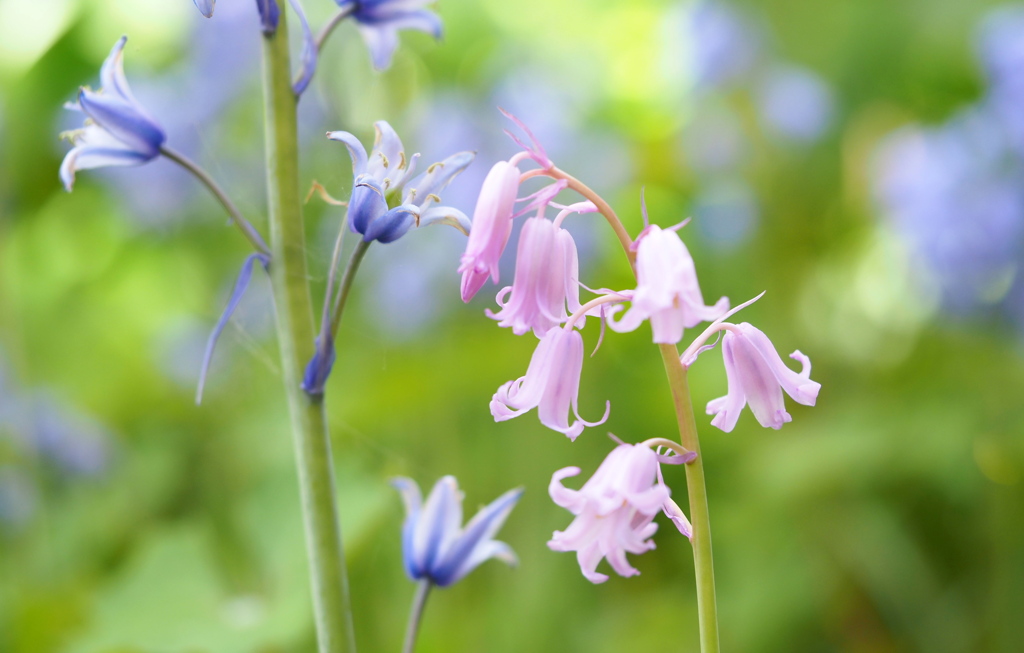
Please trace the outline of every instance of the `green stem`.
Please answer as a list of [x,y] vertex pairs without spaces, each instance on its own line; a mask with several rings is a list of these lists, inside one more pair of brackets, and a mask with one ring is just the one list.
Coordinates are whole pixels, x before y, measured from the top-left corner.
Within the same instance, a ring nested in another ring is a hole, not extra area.
[[336,12],[328,22],[323,27],[315,38],[315,44],[318,54],[322,51],[325,44],[328,39],[334,31],[355,9],[357,5],[353,3],[348,6]]
[[314,324],[306,264],[305,238],[299,189],[296,99],[292,89],[286,12],[281,12],[279,26],[274,34],[263,38],[263,62],[268,203],[273,261],[271,269],[283,374],[291,419],[310,571],[317,640],[320,653],[355,651],[346,569],[337,510],[331,446],[322,401],[307,395],[300,389],[303,367],[313,354]]
[[413,653],[425,605],[433,584],[429,579],[422,579],[418,585],[413,601],[411,609],[405,638],[402,650],[403,653]]
[[700,448],[685,369],[680,360],[677,346],[670,344],[660,344],[659,348],[661,352],[672,395],[682,446],[698,454],[694,461],[685,465],[690,509],[690,518],[693,528],[692,546],[694,554],[701,653],[719,653],[719,640],[711,536],[706,488]]
[[164,145],[160,149],[161,154],[181,166],[193,175],[210,190],[243,234],[250,242],[256,250],[269,256],[271,252],[258,231],[244,217],[220,186],[200,166],[184,155]]
[[337,297],[333,304],[334,308],[331,315],[330,326],[331,340],[335,338],[354,279],[360,265],[371,243],[361,239],[356,246],[347,265],[340,284]]

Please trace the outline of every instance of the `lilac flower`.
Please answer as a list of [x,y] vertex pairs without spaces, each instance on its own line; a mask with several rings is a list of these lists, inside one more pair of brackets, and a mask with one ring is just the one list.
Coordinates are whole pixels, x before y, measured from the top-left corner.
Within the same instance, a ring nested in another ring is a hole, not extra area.
[[123,71],[123,51],[127,37],[120,37],[103,64],[100,73],[102,89],[98,92],[83,88],[79,91],[77,103],[69,103],[66,108],[83,112],[87,119],[84,128],[64,134],[75,146],[66,155],[60,167],[60,177],[67,191],[72,191],[76,171],[108,166],[141,165],[159,156],[161,147],[166,140],[165,132],[132,95]]
[[431,205],[440,202],[439,193],[473,160],[473,152],[459,152],[433,165],[415,178],[411,178],[420,154],[406,156],[401,140],[386,121],[379,121],[375,123],[376,135],[375,144],[369,155],[355,136],[344,131],[328,132],[328,138],[344,143],[348,149],[353,162],[354,184],[348,208],[348,219],[351,230],[362,235],[364,241],[393,242],[406,233],[413,225],[424,226],[434,223],[448,223],[467,233],[470,227],[469,219],[460,211],[452,207]]
[[[578,392],[583,360],[583,341],[579,332],[571,328],[552,327],[541,339],[531,359],[526,375],[514,381],[503,384],[492,397],[490,409],[495,421],[504,421],[518,416],[536,407],[542,424],[575,440],[585,426],[596,426],[607,421],[610,409],[610,401],[606,405],[604,416],[598,422],[587,422],[578,413]],[[577,420],[570,425],[567,418],[570,408]]]
[[[523,227],[519,241],[514,283],[497,294],[496,302],[503,308],[497,314],[487,311],[488,316],[498,320],[501,327],[510,327],[517,336],[531,330],[540,338],[552,328],[565,322],[568,317],[566,304],[571,312],[579,309],[578,257],[575,242],[569,232],[539,215],[528,220]],[[510,299],[506,304],[503,299],[510,295]]]
[[625,553],[639,554],[656,547],[649,538],[659,529],[653,520],[659,510],[664,511],[688,538],[693,532],[679,507],[670,498],[670,491],[661,478],[658,455],[645,444],[621,444],[609,454],[592,477],[578,491],[566,488],[560,483],[563,479],[581,474],[579,467],[568,467],[554,472],[549,487],[549,494],[556,504],[567,509],[576,516],[566,531],[555,531],[547,546],[555,551],[575,551],[583,576],[595,584],[605,582],[609,576],[597,572],[596,567],[602,558],[606,558],[614,571],[624,577],[639,575],[639,571],[630,565]]
[[650,319],[655,343],[675,344],[681,340],[684,328],[690,328],[704,321],[714,320],[728,309],[729,299],[723,296],[712,306],[705,306],[696,276],[695,265],[686,247],[674,230],[663,230],[656,225],[649,225],[640,235],[637,242],[637,274],[638,284],[629,309],[618,322],[610,318],[609,326],[619,332],[633,331],[646,319]]
[[794,66],[779,66],[767,74],[759,90],[759,107],[762,119],[767,126],[780,136],[796,141],[807,143],[815,141],[825,134],[832,122],[834,111],[834,98],[827,83],[810,70]]
[[755,67],[761,54],[762,37],[754,24],[737,9],[724,2],[708,0],[698,3],[693,9],[690,20],[688,39],[692,44],[692,63],[695,82],[701,87],[714,88],[726,86],[749,75]]
[[464,302],[469,302],[490,276],[494,283],[499,282],[499,261],[511,233],[513,212],[520,181],[520,169],[508,161],[500,161],[493,166],[484,181],[475,208],[471,231],[458,270],[462,274],[461,295]]
[[479,511],[463,528],[462,523],[462,496],[454,476],[446,476],[437,481],[424,506],[418,485],[410,478],[396,478],[391,482],[401,494],[406,510],[406,517],[403,527],[403,561],[407,573],[412,580],[426,579],[441,587],[454,584],[486,560],[496,558],[514,566],[517,561],[515,554],[507,544],[493,539],[522,494],[522,488],[510,490]]
[[792,418],[785,409],[783,390],[800,404],[811,406],[815,404],[821,384],[810,380],[811,361],[797,349],[789,356],[802,364],[801,373],[794,372],[785,365],[769,339],[759,330],[748,323],[736,325],[727,325],[722,347],[728,385],[728,394],[707,403],[707,415],[715,414],[711,424],[729,433],[735,426],[743,406],[748,405],[761,426],[778,429]]
[[194,0],[195,5],[204,16],[208,18],[212,17],[216,0]]
[[351,16],[358,24],[360,33],[369,50],[374,67],[379,70],[384,70],[390,66],[394,52],[398,44],[397,32],[401,29],[412,29],[428,33],[436,39],[440,39],[442,35],[442,24],[440,18],[433,12],[422,8],[434,2],[434,0],[335,0],[342,9],[351,8]]

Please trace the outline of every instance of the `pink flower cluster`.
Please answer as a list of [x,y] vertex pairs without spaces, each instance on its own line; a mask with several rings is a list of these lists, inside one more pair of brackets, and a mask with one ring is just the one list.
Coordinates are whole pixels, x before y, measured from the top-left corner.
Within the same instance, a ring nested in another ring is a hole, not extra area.
[[[569,214],[595,212],[600,204],[613,224],[618,222],[599,198],[564,207],[553,201],[572,179],[556,168],[531,133],[516,118],[509,116],[529,137],[529,147],[514,137],[524,150],[491,168],[480,192],[467,247],[461,261],[462,299],[468,302],[488,280],[500,281],[499,262],[510,237],[515,217],[536,211],[521,228],[513,282],[497,294],[498,311],[485,313],[518,336],[532,331],[539,341],[524,376],[501,385],[491,398],[490,409],[495,421],[506,421],[536,408],[542,424],[575,440],[585,428],[600,425],[609,418],[610,403],[600,421],[588,422],[579,415],[578,403],[584,344],[580,330],[587,315],[597,316],[616,332],[629,332],[650,321],[654,343],[674,346],[682,340],[685,330],[704,322],[712,322],[680,357],[685,367],[717,343],[705,344],[716,332],[726,331],[721,340],[728,384],[728,394],[707,404],[712,426],[731,432],[743,407],[748,405],[760,424],[777,429],[792,419],[785,409],[783,391],[803,405],[815,404],[820,385],[810,379],[810,360],[798,351],[790,355],[803,365],[799,374],[786,366],[767,337],[750,324],[731,324],[724,321],[751,301],[730,310],[727,296],[705,305],[693,258],[677,232],[685,223],[666,229],[647,224],[629,248],[635,256],[636,288],[602,292],[581,305],[578,252],[572,237],[560,224]],[[595,584],[609,578],[595,570],[603,557],[620,576],[638,575],[625,556],[655,548],[650,538],[658,530],[653,518],[662,510],[684,535],[692,537],[691,526],[662,479],[659,462],[690,462],[696,454],[661,456],[646,444],[619,444],[580,490],[566,489],[560,481],[581,472],[575,466],[556,471],[548,488],[553,500],[576,516],[566,531],[556,531],[548,545],[555,551],[575,551],[584,576]],[[520,185],[536,176],[555,180],[532,195],[519,198]],[[518,165],[530,158],[541,168],[523,173]],[[562,209],[553,221],[544,214],[551,205]],[[517,213],[516,203],[528,203]]]

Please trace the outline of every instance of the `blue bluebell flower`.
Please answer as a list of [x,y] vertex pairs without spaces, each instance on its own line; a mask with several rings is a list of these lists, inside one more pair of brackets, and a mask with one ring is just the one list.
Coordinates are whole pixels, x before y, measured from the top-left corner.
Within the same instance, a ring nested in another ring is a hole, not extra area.
[[84,128],[62,134],[75,145],[66,155],[60,167],[60,177],[67,191],[72,190],[77,170],[111,166],[141,165],[159,156],[161,147],[166,140],[165,132],[132,95],[123,71],[123,51],[127,37],[122,37],[115,45],[102,65],[100,75],[102,87],[99,92],[84,88],[80,89],[77,102],[66,105],[68,109],[80,111],[87,117]]
[[398,44],[397,32],[401,29],[413,29],[427,33],[440,40],[442,34],[442,24],[440,18],[433,12],[423,8],[429,4],[433,4],[434,0],[335,0],[341,8],[350,10],[350,16],[357,22],[360,33],[369,50],[374,67],[379,70],[384,70],[390,66],[394,52]]
[[204,16],[208,18],[212,17],[216,0],[194,0],[195,5]]
[[454,476],[445,476],[436,482],[424,506],[418,485],[410,478],[396,478],[391,482],[401,494],[407,512],[402,531],[404,568],[412,580],[426,579],[441,587],[454,584],[486,560],[496,558],[512,565],[517,564],[516,556],[509,545],[493,539],[522,494],[522,488],[507,491],[480,511],[462,528],[462,496]]
[[759,109],[762,121],[772,131],[783,138],[806,143],[814,142],[823,136],[832,124],[835,104],[831,88],[821,77],[807,69],[795,66],[776,66],[766,74],[758,90]]
[[724,87],[748,77],[757,65],[762,53],[762,35],[748,17],[729,4],[715,0],[703,0],[695,5],[690,15],[688,40],[691,45],[691,65],[695,83],[700,87],[713,89]]
[[354,184],[348,207],[348,222],[351,230],[362,235],[364,241],[392,242],[405,234],[413,226],[424,226],[435,223],[447,223],[468,234],[471,221],[460,211],[452,207],[435,205],[440,203],[439,195],[450,182],[471,163],[475,155],[471,152],[458,152],[431,166],[421,174],[412,177],[420,155],[406,156],[401,140],[386,121],[375,122],[376,136],[374,147],[369,155],[355,136],[344,131],[328,132],[328,138],[344,143],[348,149],[353,163]]
[[248,256],[244,262],[226,307],[210,335],[207,343],[202,362],[196,396],[196,404],[201,403],[206,377],[215,347],[220,335],[225,327],[228,321],[240,302],[250,282],[255,263],[259,262],[264,269],[269,272],[270,258],[262,253],[255,253]]

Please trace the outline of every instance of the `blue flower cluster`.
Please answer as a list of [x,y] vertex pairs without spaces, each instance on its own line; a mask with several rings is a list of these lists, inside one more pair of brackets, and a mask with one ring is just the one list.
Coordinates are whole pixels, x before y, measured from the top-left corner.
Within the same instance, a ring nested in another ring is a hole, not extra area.
[[998,8],[984,19],[978,32],[977,49],[988,82],[980,100],[960,110],[943,124],[932,126],[909,125],[887,136],[880,145],[875,158],[873,189],[883,214],[906,243],[918,267],[940,291],[944,307],[957,315],[994,308],[1005,310],[1024,327],[1024,282],[1019,271],[1024,262],[1024,61],[1024,6]]

